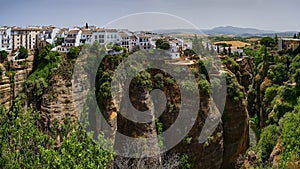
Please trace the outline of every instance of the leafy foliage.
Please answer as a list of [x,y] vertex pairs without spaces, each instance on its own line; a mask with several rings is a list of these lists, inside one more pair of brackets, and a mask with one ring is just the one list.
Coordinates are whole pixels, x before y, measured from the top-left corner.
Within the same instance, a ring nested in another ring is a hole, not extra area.
[[169,42],[163,39],[157,39],[156,44],[155,42],[156,48],[166,50],[170,49],[170,45]]
[[6,51],[2,50],[1,52],[0,50],[0,62],[5,62],[3,61],[7,58],[8,54]]
[[19,50],[19,53],[18,58],[21,59],[26,59],[28,56],[28,51],[25,47],[21,46]]
[[63,126],[63,128],[74,128],[75,132],[71,133],[70,136],[65,135],[60,146],[56,146],[54,139],[48,135],[40,131],[37,125],[40,118],[38,112],[33,111],[31,106],[26,112],[23,108],[23,104],[20,99],[16,99],[13,107],[11,111],[6,112],[6,111],[0,104],[0,147],[1,151],[0,164],[1,168],[106,168],[107,164],[113,159],[113,155],[102,149],[97,145],[87,136],[83,130],[74,126]]
[[263,160],[267,160],[277,142],[278,136],[279,135],[278,131],[278,127],[275,125],[270,125],[268,126],[262,130],[262,135],[261,133],[260,139],[257,146],[259,150],[259,153],[260,155]]

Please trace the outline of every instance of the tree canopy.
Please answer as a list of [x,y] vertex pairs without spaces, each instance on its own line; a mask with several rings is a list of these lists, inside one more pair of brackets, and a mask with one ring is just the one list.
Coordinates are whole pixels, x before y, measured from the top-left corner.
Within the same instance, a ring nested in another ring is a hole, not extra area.
[[7,58],[8,54],[9,53],[3,50],[1,51],[0,52],[0,62],[2,62]]
[[170,49],[170,45],[168,41],[163,39],[157,39],[156,43],[154,44],[156,44],[156,48],[166,50]]
[[21,59],[26,59],[28,56],[28,51],[25,47],[21,46],[19,50],[19,53],[18,58]]

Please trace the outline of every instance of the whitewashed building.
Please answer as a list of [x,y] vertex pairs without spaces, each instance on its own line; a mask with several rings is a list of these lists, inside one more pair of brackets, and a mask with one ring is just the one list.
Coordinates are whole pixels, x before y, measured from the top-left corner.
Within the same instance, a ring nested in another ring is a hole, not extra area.
[[50,44],[54,44],[55,40],[55,39],[57,35],[60,31],[60,29],[53,27],[43,27],[40,34],[40,39],[43,40],[44,40]]
[[62,45],[57,47],[57,50],[61,52],[69,52],[70,48],[79,46],[80,44],[80,42],[82,31],[78,29],[72,29],[74,30],[69,30],[65,37],[64,42]]
[[92,43],[95,43],[93,42],[98,41],[100,45],[104,45],[105,43],[106,38],[105,40],[106,35],[105,30],[106,29],[100,28],[96,29],[95,30],[92,34]]
[[0,30],[0,51],[2,50],[11,51],[12,49],[12,43],[11,28],[7,27],[1,27]]
[[105,29],[106,37],[105,43],[108,44],[108,43],[115,44],[120,44],[121,42],[121,37],[119,35],[118,31],[115,29]]
[[131,39],[129,34],[125,32],[119,32],[119,34],[121,41],[121,45],[122,47],[127,49],[127,51],[131,51],[132,47],[132,44]]
[[82,29],[82,31],[80,41],[80,45],[87,44],[92,44],[92,35],[93,31],[88,29]]
[[151,37],[148,36],[144,34],[139,34],[138,36],[137,34],[138,41],[138,45],[140,49],[151,49],[152,47],[151,41]]

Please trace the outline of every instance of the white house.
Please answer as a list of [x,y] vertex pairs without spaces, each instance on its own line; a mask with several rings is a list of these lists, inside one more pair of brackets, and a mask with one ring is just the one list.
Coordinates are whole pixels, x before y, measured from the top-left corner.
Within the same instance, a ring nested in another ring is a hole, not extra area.
[[101,28],[97,28],[99,29],[95,29],[95,30],[92,34],[91,43],[95,43],[93,42],[97,41],[100,43],[98,44],[104,45],[105,43],[106,38],[105,38],[106,36],[105,29]]
[[92,35],[93,31],[88,29],[82,29],[82,31],[80,41],[80,45],[87,44],[92,44]]
[[115,29],[105,29],[106,37],[105,43],[108,44],[106,43],[119,44],[121,43],[121,37],[119,35],[118,31]]
[[40,34],[40,39],[43,40],[44,40],[50,44],[54,44],[55,40],[55,39],[57,35],[60,31],[60,29],[53,27],[43,27]]
[[2,50],[11,51],[12,49],[12,43],[11,28],[5,27],[1,27],[0,30],[0,50]]
[[64,28],[62,29],[60,29],[56,34],[56,38],[65,38],[67,34],[68,30],[69,29]]
[[144,34],[139,34],[138,36],[137,34],[138,41],[138,45],[140,49],[150,49],[152,48],[151,39],[150,37]]
[[138,39],[135,35],[131,35],[130,37],[131,45],[132,47],[137,46],[138,46]]
[[64,43],[60,46],[57,47],[57,50],[61,52],[69,52],[69,49],[72,47],[76,47],[80,45],[80,42],[82,31],[78,29],[72,29],[74,30],[69,30],[69,31],[66,35],[65,40],[64,38]]

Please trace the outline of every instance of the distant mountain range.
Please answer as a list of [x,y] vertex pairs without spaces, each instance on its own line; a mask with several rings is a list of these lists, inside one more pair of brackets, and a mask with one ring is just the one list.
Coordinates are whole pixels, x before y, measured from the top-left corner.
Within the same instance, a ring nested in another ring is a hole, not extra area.
[[276,34],[279,36],[293,36],[293,35],[298,32],[296,31],[278,32],[269,30],[263,30],[252,28],[244,28],[229,26],[224,26],[220,27],[216,27],[212,29],[204,29],[200,30],[192,29],[169,29],[153,30],[154,32],[166,34],[177,33],[188,33],[199,34],[218,35],[230,35],[249,36],[273,36]]

